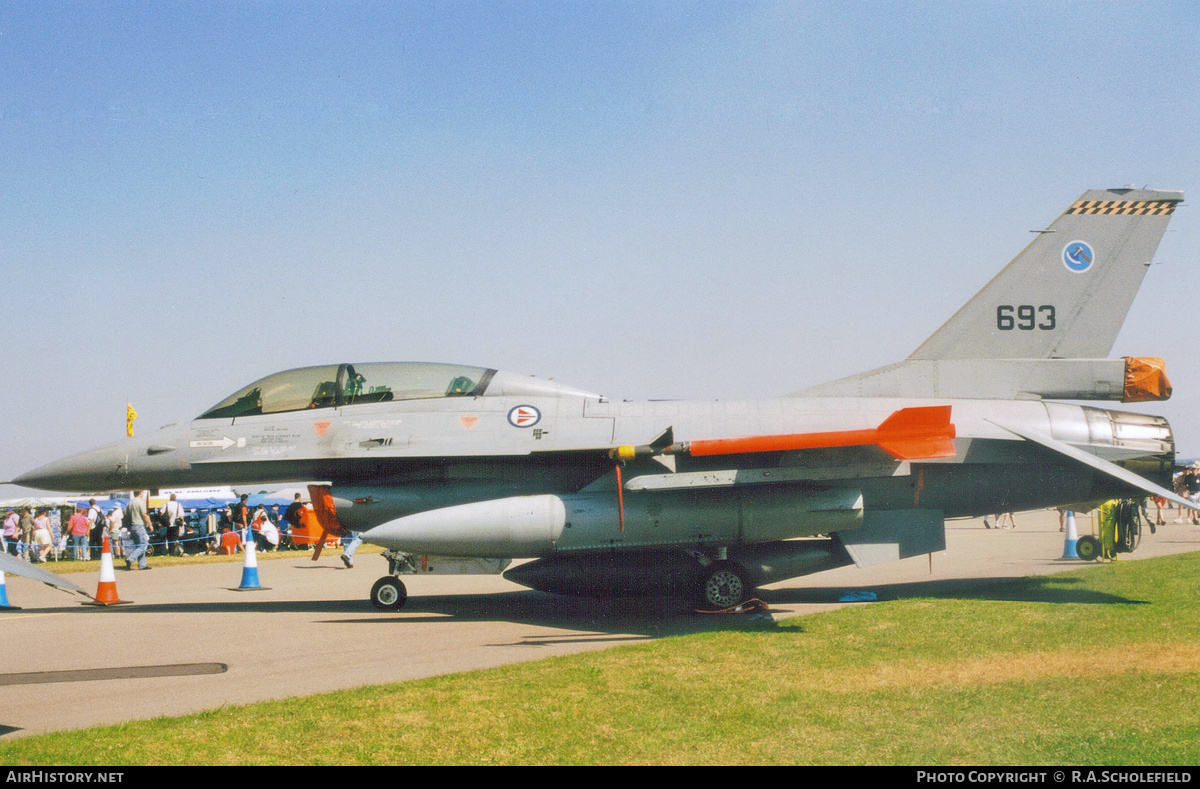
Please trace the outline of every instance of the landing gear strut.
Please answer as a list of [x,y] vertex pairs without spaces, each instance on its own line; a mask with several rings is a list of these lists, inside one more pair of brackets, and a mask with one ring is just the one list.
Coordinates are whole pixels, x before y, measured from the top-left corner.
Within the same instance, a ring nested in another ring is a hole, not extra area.
[[384,558],[388,560],[389,574],[376,581],[371,590],[370,597],[371,603],[376,609],[385,610],[398,610],[404,607],[407,600],[407,591],[405,586],[398,576],[402,571],[416,572],[411,555],[396,550],[388,550],[383,553]]

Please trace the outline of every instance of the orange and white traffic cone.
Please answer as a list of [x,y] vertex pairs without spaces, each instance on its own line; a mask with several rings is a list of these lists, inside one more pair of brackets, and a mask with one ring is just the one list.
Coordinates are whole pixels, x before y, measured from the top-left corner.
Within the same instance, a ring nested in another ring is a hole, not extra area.
[[106,533],[103,538],[102,553],[101,557],[99,582],[97,592],[93,600],[84,605],[100,605],[105,606],[125,604],[132,602],[119,599],[117,591],[112,557],[108,534]]

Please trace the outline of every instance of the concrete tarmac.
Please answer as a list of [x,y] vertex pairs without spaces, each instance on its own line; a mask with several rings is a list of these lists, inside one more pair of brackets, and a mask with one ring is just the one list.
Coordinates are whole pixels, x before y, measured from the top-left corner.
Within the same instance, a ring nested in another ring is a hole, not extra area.
[[[528,590],[494,576],[403,576],[409,592],[408,606],[398,612],[377,612],[366,599],[372,583],[386,572],[385,559],[360,552],[354,569],[345,569],[335,548],[314,564],[307,553],[296,552],[258,562],[262,591],[237,591],[242,572],[241,562],[155,568],[147,572],[116,571],[118,593],[129,605],[101,608],[80,605],[81,598],[24,578],[7,575],[9,602],[22,610],[0,611],[0,737],[5,738],[148,718],[465,671],[730,626],[729,616],[701,615],[655,600],[593,600],[558,597]],[[990,582],[1072,570],[1091,563],[1061,559],[1064,542],[1054,510],[1016,514],[1017,529],[985,529],[980,518],[947,523],[947,551],[865,569],[848,567],[764,587],[759,594],[776,618],[831,610],[846,591],[873,591],[883,600],[970,591],[974,596]],[[1200,526],[1174,523],[1174,511],[1155,535],[1146,534],[1137,552],[1120,556],[1125,561],[1200,549]],[[80,587],[95,591],[97,572],[68,575]],[[1091,533],[1087,516],[1078,517],[1079,534]]]

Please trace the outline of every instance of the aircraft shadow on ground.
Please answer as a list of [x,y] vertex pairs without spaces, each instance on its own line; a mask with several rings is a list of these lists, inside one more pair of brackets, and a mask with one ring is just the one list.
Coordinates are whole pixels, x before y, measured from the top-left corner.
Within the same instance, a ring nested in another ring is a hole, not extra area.
[[[570,635],[557,641],[552,635],[544,639],[532,638],[521,641],[530,645],[595,641],[609,635],[625,640],[639,636],[650,638],[729,629],[743,630],[774,626],[770,616],[739,614],[698,614],[687,601],[627,598],[597,599],[564,597],[528,590],[482,594],[459,594],[410,596],[404,608],[396,612],[375,610],[367,600],[275,600],[253,599],[254,592],[230,590],[231,599],[186,603],[137,603],[90,610],[96,615],[267,614],[292,615],[330,614],[333,618],[314,619],[313,624],[398,626],[479,622],[503,622],[584,631],[593,635]],[[84,609],[78,605],[27,609],[23,613],[79,613]]]
[[[565,641],[592,642],[609,636],[653,638],[711,631],[772,629],[776,624],[772,614],[790,614],[787,605],[836,605],[849,588],[764,588],[757,596],[772,608],[764,614],[724,614],[698,613],[691,602],[683,599],[639,598],[600,599],[565,597],[528,590],[482,594],[421,595],[409,597],[406,607],[396,612],[375,610],[367,600],[276,600],[254,599],[255,592],[229,590],[231,599],[188,603],[136,604],[94,609],[96,615],[263,614],[296,615],[327,614],[333,617],[313,620],[315,624],[402,626],[472,622],[503,622],[580,631],[595,635],[566,635]],[[853,590],[874,592],[880,602],[923,598],[1056,604],[1141,605],[1145,602],[1077,587],[1079,580],[1057,576],[1021,577],[986,579],[957,579],[855,586]],[[25,613],[80,612],[78,605],[29,610]],[[520,641],[533,646],[564,642],[549,636]]]
[[[1099,605],[1142,605],[1146,602],[1086,589],[1070,587],[1079,583],[1079,579],[1050,576],[1027,577],[1021,576],[978,580],[954,579],[892,584],[855,586],[854,591],[874,591],[879,601],[926,598],[1007,602],[1026,602],[1056,604],[1069,603]],[[763,599],[772,604],[833,604],[848,590],[839,588],[811,588],[764,591]]]
[[[697,612],[691,601],[648,598],[622,598],[602,599],[566,597],[533,591],[516,591],[479,595],[455,595],[410,597],[404,611],[369,620],[359,619],[349,621],[358,623],[371,622],[379,624],[454,621],[501,621],[608,634],[639,635],[650,638],[701,632],[769,628],[775,626],[771,617],[758,614],[714,614]],[[521,643],[597,642],[597,637],[569,636],[565,639],[530,639]]]

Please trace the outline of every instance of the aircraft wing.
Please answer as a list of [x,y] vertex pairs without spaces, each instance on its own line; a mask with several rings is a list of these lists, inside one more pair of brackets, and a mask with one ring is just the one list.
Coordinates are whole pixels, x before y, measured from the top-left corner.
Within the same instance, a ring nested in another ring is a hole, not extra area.
[[73,583],[59,576],[6,553],[0,553],[0,571],[9,574],[29,578],[66,591],[76,592],[86,597],[93,597],[84,590]]
[[1200,506],[1116,464],[1061,441],[1040,434],[988,419],[993,424],[1024,439],[1041,445],[1155,496],[1161,497],[1176,504],[1200,512]]

